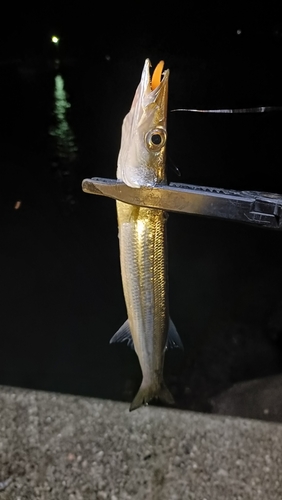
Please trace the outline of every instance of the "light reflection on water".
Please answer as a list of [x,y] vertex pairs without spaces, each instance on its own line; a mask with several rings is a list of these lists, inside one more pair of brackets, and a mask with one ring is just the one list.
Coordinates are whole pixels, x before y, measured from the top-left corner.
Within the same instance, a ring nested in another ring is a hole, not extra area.
[[78,150],[76,136],[69,122],[71,104],[69,102],[67,93],[65,89],[65,83],[62,74],[56,74],[54,80],[54,88],[52,114],[52,119],[49,128],[49,136],[51,140],[52,161],[51,162],[52,170],[59,189],[59,199],[65,213],[69,213],[74,210],[76,202],[74,193],[75,187],[76,170],[78,157]]
[[58,74],[55,76],[54,105],[53,114],[55,121],[50,127],[49,134],[54,137],[55,141],[57,156],[61,159],[69,161],[75,160],[77,155],[77,147],[75,135],[69,123],[68,124],[67,112],[71,105],[68,101],[67,94],[64,88],[64,81],[62,75]]

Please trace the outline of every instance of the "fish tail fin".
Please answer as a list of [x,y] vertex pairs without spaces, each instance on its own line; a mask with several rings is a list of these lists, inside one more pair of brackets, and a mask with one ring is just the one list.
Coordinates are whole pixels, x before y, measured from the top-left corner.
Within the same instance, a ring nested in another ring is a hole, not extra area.
[[162,383],[157,397],[163,402],[168,404],[170,405],[174,405],[175,403],[174,399],[170,391],[167,387],[163,381]]
[[175,403],[174,399],[171,393],[167,387],[164,382],[162,382],[156,386],[145,384],[143,380],[142,383],[137,393],[130,406],[130,412],[138,408],[143,405],[146,405],[154,398],[160,399],[163,402],[172,405]]

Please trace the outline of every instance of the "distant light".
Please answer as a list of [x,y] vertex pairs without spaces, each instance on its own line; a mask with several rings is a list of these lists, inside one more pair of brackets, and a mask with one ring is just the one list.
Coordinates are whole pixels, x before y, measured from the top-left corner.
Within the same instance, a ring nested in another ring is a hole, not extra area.
[[51,40],[54,44],[58,44],[59,42],[59,38],[55,36],[52,36]]
[[17,210],[21,207],[21,200],[19,200],[17,201],[16,202],[14,206],[14,209]]
[[237,32],[236,30],[237,35],[241,35],[242,34],[242,30],[241,29],[237,29]]
[[106,60],[109,61],[111,60],[111,56],[108,54],[106,54],[105,57]]

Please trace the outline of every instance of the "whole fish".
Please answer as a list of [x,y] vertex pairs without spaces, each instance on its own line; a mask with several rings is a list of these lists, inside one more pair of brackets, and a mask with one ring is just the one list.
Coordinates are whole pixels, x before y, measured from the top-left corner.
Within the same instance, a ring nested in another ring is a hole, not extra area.
[[[139,358],[143,379],[138,392],[130,406],[132,411],[156,397],[169,404],[173,404],[174,400],[163,379],[163,370],[165,350],[168,345],[182,347],[181,341],[173,324],[169,318],[168,305],[168,295],[166,225],[167,214],[161,210],[135,206],[117,201],[121,272],[128,319],[109,342],[118,342],[127,341],[135,350]],[[153,187],[157,184],[166,184],[165,158],[167,135],[167,105],[169,69],[162,73],[164,62],[160,61],[155,70],[151,80],[150,71],[151,62],[147,59],[129,112],[124,119],[122,129],[121,145],[118,159],[117,178],[129,186],[137,189],[141,186]]]

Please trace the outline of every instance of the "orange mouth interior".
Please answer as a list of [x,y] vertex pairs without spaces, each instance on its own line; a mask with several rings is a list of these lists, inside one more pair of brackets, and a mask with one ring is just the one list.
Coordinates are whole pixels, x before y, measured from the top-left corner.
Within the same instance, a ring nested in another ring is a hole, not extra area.
[[164,65],[164,61],[162,59],[157,65],[153,73],[151,81],[151,89],[153,90],[159,85],[161,81],[162,73]]

